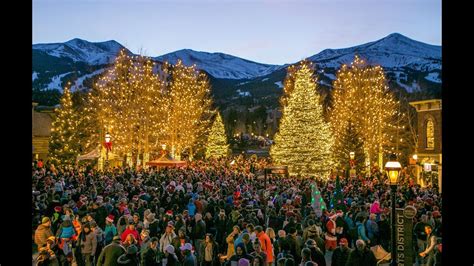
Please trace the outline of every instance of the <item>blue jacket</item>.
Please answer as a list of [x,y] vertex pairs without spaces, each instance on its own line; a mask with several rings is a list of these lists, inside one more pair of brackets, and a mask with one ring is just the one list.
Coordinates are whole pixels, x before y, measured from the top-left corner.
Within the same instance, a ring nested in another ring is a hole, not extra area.
[[194,216],[196,212],[196,207],[194,203],[189,203],[187,206],[189,215],[192,216]]
[[67,227],[62,227],[62,229],[60,230],[62,230],[60,235],[59,238],[71,238],[75,233],[73,226],[72,225]]
[[104,232],[105,238],[105,244],[107,245],[112,242],[114,236],[118,234],[116,227],[113,225],[106,225]]
[[366,234],[365,228],[363,223],[359,222],[356,222],[357,227],[358,237],[366,242],[369,240],[369,239]]
[[373,239],[378,233],[378,226],[376,222],[371,220],[367,220],[366,226],[367,228],[367,234],[369,239]]

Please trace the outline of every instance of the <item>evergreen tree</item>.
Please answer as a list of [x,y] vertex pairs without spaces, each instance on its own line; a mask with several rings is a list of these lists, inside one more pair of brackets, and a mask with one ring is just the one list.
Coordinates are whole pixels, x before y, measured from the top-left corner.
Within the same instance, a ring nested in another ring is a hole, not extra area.
[[354,126],[350,120],[346,128],[345,132],[342,133],[341,140],[341,145],[334,149],[334,156],[339,166],[343,167],[345,169],[349,169],[350,157],[350,152],[354,152],[355,154],[354,158],[355,162],[355,168],[358,173],[363,170],[364,166],[365,158],[363,142],[362,138],[360,134]]
[[77,127],[79,121],[79,117],[73,107],[71,93],[68,87],[65,87],[63,91],[63,95],[60,101],[60,107],[55,110],[56,116],[52,124],[49,146],[49,150],[51,161],[56,164],[74,164],[77,157],[80,151],[80,142]]
[[287,165],[291,175],[315,176],[327,178],[333,163],[331,150],[333,141],[329,124],[324,121],[323,114],[323,109],[319,101],[319,95],[316,90],[316,81],[313,76],[313,72],[311,63],[307,61],[302,61],[297,67],[294,77],[294,88],[291,89],[288,95],[283,96],[286,102],[283,106],[283,112],[279,127],[279,131],[275,137],[275,142],[270,151],[270,154],[274,162],[278,164]]
[[226,136],[225,129],[222,119],[218,111],[213,124],[210,130],[206,150],[206,158],[212,157],[216,157],[227,156],[229,147]]

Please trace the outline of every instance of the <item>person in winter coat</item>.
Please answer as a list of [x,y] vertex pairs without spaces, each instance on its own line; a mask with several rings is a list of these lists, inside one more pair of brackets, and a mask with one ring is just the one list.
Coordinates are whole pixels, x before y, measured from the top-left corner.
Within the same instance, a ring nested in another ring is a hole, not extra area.
[[296,261],[301,261],[301,250],[303,247],[304,243],[301,237],[297,235],[297,233],[296,228],[292,227],[289,230],[289,235],[287,236],[287,240],[289,244],[290,249],[290,253]]
[[105,220],[106,220],[106,224],[104,232],[105,238],[105,245],[107,245],[111,243],[113,239],[118,233],[117,229],[113,223],[114,221],[114,217],[113,215],[109,215]]
[[255,266],[266,266],[270,265],[267,262],[267,255],[262,249],[262,245],[261,247],[260,241],[256,241],[253,243],[254,253],[253,251],[250,255],[254,257],[254,261],[257,257],[262,261]]
[[240,233],[240,229],[237,225],[233,227],[233,230],[226,238],[227,247],[226,260],[229,260],[235,253],[235,241],[238,237]]
[[105,220],[107,216],[107,210],[103,203],[102,197],[100,196],[98,196],[96,202],[95,201],[93,205],[94,213],[95,213],[94,220],[98,222],[97,223],[100,228],[104,228],[105,226]]
[[318,236],[322,235],[321,228],[315,225],[315,224],[314,220],[310,219],[307,223],[307,227],[303,230],[303,240],[307,242],[308,238],[315,239],[316,236]]
[[83,230],[79,236],[81,240],[80,242],[81,252],[84,264],[88,266],[92,265],[93,259],[93,257],[95,254],[97,246],[97,239],[95,233],[93,233],[88,223],[87,223],[83,225]]
[[206,225],[204,221],[202,219],[202,215],[199,213],[197,213],[194,218],[195,218],[195,224],[193,228],[192,229],[192,235],[193,239],[195,242],[195,248],[197,252],[197,256],[198,261],[202,261],[201,247],[204,243],[205,236],[206,232]]
[[326,262],[324,253],[321,250],[317,245],[316,241],[312,239],[308,239],[305,244],[305,247],[311,250],[311,259],[312,261],[317,263],[318,265],[319,266],[326,266]]
[[184,246],[180,247],[180,250],[183,252],[184,256],[184,260],[182,264],[184,266],[198,266],[196,257],[192,254],[192,246],[190,243],[186,243]]
[[356,223],[358,235],[358,238],[361,239],[366,242],[370,244],[370,239],[367,237],[365,228],[364,224],[364,220],[366,220],[361,216],[360,215],[357,219]]
[[147,245],[142,251],[140,254],[141,256],[141,266],[157,266],[158,264],[157,260],[158,250],[158,246],[159,242],[158,238],[154,237],[147,243]]
[[154,213],[150,213],[147,217],[148,224],[148,228],[150,232],[149,236],[152,237],[160,237],[160,233],[161,231],[159,225],[159,220],[155,218],[155,214]]
[[179,265],[179,262],[177,256],[176,256],[174,247],[171,245],[167,245],[164,249],[164,257],[162,260],[162,266],[175,266]]
[[[224,239],[227,235],[226,229],[227,227],[227,218],[224,209],[220,209],[218,217],[215,219],[216,235],[216,241],[219,243],[223,243]],[[222,248],[225,246],[223,245],[220,247]],[[223,250],[219,251],[222,252],[223,252]]]
[[117,264],[121,266],[139,266],[140,264],[137,254],[138,252],[138,247],[134,245],[132,245],[128,247],[126,253],[120,256],[117,260]]
[[269,237],[263,230],[262,226],[257,226],[255,227],[256,235],[257,237],[260,242],[262,250],[265,252],[266,256],[266,260],[267,260],[265,265],[270,265],[274,261],[273,246]]
[[386,215],[381,213],[380,220],[378,223],[379,231],[379,241],[382,247],[386,250],[388,250],[391,236],[390,233],[390,225],[386,218]]
[[219,256],[218,258],[219,250],[218,243],[214,241],[212,234],[206,234],[204,243],[201,247],[200,253],[202,254],[202,258],[201,265],[204,266],[215,266],[219,265]]
[[165,247],[168,245],[172,245],[173,243],[173,239],[177,237],[175,233],[174,232],[174,226],[171,221],[167,226],[163,235],[161,236],[159,245],[160,249],[160,252],[164,253],[165,251]]
[[377,242],[379,235],[379,230],[378,225],[376,222],[376,215],[377,214],[371,213],[368,220],[367,219],[366,225],[367,233],[367,237],[370,239],[369,246],[374,246],[378,243]]
[[126,253],[126,251],[124,247],[120,245],[120,237],[118,236],[114,236],[112,242],[103,248],[97,260],[97,266],[115,266],[119,265],[117,261],[120,256]]
[[53,236],[53,233],[51,229],[51,220],[47,217],[42,218],[42,222],[37,228],[35,232],[35,243],[38,247],[38,249],[46,245],[47,239],[51,236]]
[[[185,233],[186,229],[182,228],[178,230],[178,236],[175,237],[172,241],[172,245],[174,246],[175,250],[179,250],[179,248],[183,246],[187,243],[190,243],[190,239]],[[177,252],[177,256],[180,262],[184,260],[184,256],[181,252]]]
[[380,219],[380,215],[382,212],[381,207],[380,209],[380,204],[378,200],[375,200],[370,206],[370,214],[375,214],[376,216],[376,221],[379,221]]
[[423,258],[427,257],[427,265],[431,266],[434,265],[435,261],[435,248],[437,244],[437,240],[436,236],[432,233],[432,229],[431,225],[425,225],[426,238],[425,247],[426,247],[420,254],[419,252],[419,256]]
[[233,255],[229,260],[227,264],[228,266],[232,266],[237,265],[238,261],[243,258],[248,260],[251,261],[253,260],[253,257],[246,252],[245,244],[241,242],[241,243],[238,244],[235,249],[236,250],[236,254]]
[[129,234],[132,234],[136,241],[137,239],[137,242],[139,238],[139,234],[137,230],[135,230],[135,228],[134,224],[129,224],[127,229],[121,234],[121,238],[122,242],[125,242],[126,239]]
[[355,245],[355,241],[357,238],[357,228],[354,222],[353,217],[353,213],[350,211],[345,214],[344,219],[348,227],[347,233],[348,237],[347,239],[349,244],[349,247],[353,247]]
[[187,209],[190,217],[193,217],[196,213],[196,205],[195,205],[193,200],[192,197],[189,201],[188,206],[187,204]]
[[360,239],[356,241],[356,249],[352,250],[349,255],[346,265],[347,266],[375,266],[377,265],[377,261],[372,251],[368,248],[363,240]]
[[47,266],[45,265],[52,266],[59,266],[59,262],[56,256],[52,255],[48,249],[44,246],[38,249],[39,253],[39,254],[37,258],[37,262],[36,265],[39,266]]
[[91,230],[96,236],[97,240],[97,246],[95,254],[92,255],[96,258],[101,254],[102,249],[105,245],[104,233],[100,227],[95,223],[95,221],[90,222]]
[[336,248],[333,253],[331,263],[332,266],[345,266],[351,251],[348,246],[348,240],[345,238],[341,238],[339,242],[339,247]]

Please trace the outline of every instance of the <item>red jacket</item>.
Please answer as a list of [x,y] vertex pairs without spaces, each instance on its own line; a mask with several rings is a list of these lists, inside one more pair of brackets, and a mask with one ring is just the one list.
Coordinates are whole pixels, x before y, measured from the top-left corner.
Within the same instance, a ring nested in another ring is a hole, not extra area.
[[271,241],[269,237],[264,231],[261,232],[257,234],[257,238],[259,239],[262,249],[266,254],[267,256],[267,262],[270,264],[274,261],[273,256],[274,258],[273,251],[273,247]]
[[121,238],[122,242],[125,242],[126,238],[129,234],[132,234],[137,241],[139,240],[139,234],[137,230],[131,230],[128,228],[122,233]]

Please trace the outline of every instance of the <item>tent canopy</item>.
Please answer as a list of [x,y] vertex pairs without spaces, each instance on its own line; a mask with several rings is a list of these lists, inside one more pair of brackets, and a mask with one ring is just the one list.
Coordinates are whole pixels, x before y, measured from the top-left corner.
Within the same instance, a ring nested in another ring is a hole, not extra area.
[[146,165],[150,166],[165,167],[178,167],[185,166],[187,162],[183,161],[179,161],[171,158],[167,156],[164,155],[159,158],[155,160],[147,162]]
[[[83,155],[79,155],[77,158],[78,161],[83,160],[94,160],[99,158],[100,156],[100,147],[95,148],[95,149],[88,153]],[[110,160],[114,160],[120,157],[110,152],[108,154],[108,159]]]

